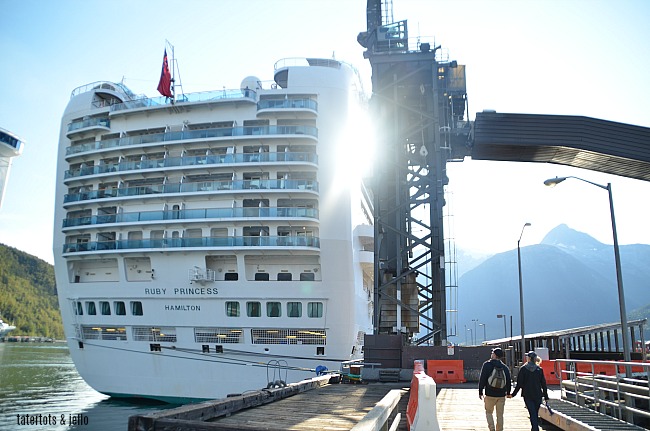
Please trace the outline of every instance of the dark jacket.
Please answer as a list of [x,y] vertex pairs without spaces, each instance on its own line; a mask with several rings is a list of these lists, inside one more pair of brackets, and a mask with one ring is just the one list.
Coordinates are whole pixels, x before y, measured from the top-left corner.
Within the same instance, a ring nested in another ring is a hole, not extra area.
[[[485,395],[495,397],[504,397],[511,392],[511,376],[508,367],[498,359],[491,359],[491,360],[484,362],[482,366],[479,383],[479,395],[482,396],[485,391]],[[503,388],[494,388],[488,385],[488,379],[492,372],[495,366],[503,367],[506,378],[506,386]]]
[[525,366],[521,367],[518,374],[515,389],[512,394],[513,398],[521,388],[522,392],[522,395],[525,399],[534,401],[541,405],[542,398],[548,400],[547,386],[543,371],[540,367],[529,361]]

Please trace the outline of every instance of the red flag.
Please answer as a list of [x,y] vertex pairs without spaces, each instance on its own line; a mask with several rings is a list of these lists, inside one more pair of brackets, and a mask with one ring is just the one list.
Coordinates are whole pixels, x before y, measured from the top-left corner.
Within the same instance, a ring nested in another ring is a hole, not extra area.
[[172,80],[168,64],[167,54],[165,48],[164,54],[161,74],[159,83],[157,89],[162,95],[170,98],[174,98],[171,89],[170,90]]

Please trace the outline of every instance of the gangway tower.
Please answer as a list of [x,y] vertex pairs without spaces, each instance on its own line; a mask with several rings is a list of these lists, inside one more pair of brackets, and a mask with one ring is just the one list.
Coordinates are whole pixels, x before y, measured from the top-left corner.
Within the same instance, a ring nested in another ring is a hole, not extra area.
[[416,344],[442,345],[448,336],[445,273],[445,247],[443,223],[444,187],[447,183],[446,163],[451,160],[462,160],[468,153],[470,123],[465,119],[467,104],[464,66],[445,58],[439,46],[409,38],[407,20],[392,23],[392,0],[367,0],[367,31],[359,34],[358,41],[366,50],[363,56],[370,61],[372,69],[372,96],[370,101],[376,137],[376,159],[371,185],[374,219],[374,334],[403,334],[406,341],[412,341],[417,333]]

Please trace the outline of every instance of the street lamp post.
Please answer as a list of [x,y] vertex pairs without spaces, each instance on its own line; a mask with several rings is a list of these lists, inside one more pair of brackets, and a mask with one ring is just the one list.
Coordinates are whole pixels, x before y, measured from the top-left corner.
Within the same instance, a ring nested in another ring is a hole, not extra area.
[[486,339],[486,324],[484,323],[479,323],[479,326],[483,326],[484,338],[484,342],[488,341]]
[[470,333],[470,340],[472,343],[473,346],[474,344],[473,338],[474,336],[471,328],[467,328],[467,331],[471,332]]
[[631,354],[628,330],[627,316],[622,277],[620,256],[613,204],[611,182],[605,186],[574,176],[568,176],[566,177],[557,177],[544,181],[545,185],[552,187],[560,183],[569,178],[580,180],[608,191],[613,238],[617,284],[622,337],[624,361],[631,362]]
[[518,269],[519,285],[520,307],[521,336],[521,345],[522,363],[525,362],[525,356],[526,354],[525,345],[524,308],[522,278],[521,261],[520,242],[525,228],[532,225],[529,223],[525,223],[522,228],[521,232],[520,237],[517,243]]
[[477,325],[478,319],[472,319],[472,320],[474,323],[473,340],[473,344],[476,345],[477,345],[476,340],[478,332],[477,331]]
[[496,318],[503,318],[504,332],[504,338],[507,338],[507,332],[506,319],[506,315],[504,314],[497,314]]

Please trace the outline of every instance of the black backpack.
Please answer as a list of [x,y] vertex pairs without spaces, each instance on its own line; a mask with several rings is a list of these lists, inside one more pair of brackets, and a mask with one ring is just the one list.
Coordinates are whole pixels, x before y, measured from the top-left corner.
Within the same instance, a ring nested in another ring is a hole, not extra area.
[[505,388],[506,384],[506,375],[503,367],[499,365],[495,365],[488,379],[488,385],[493,388],[501,389]]

